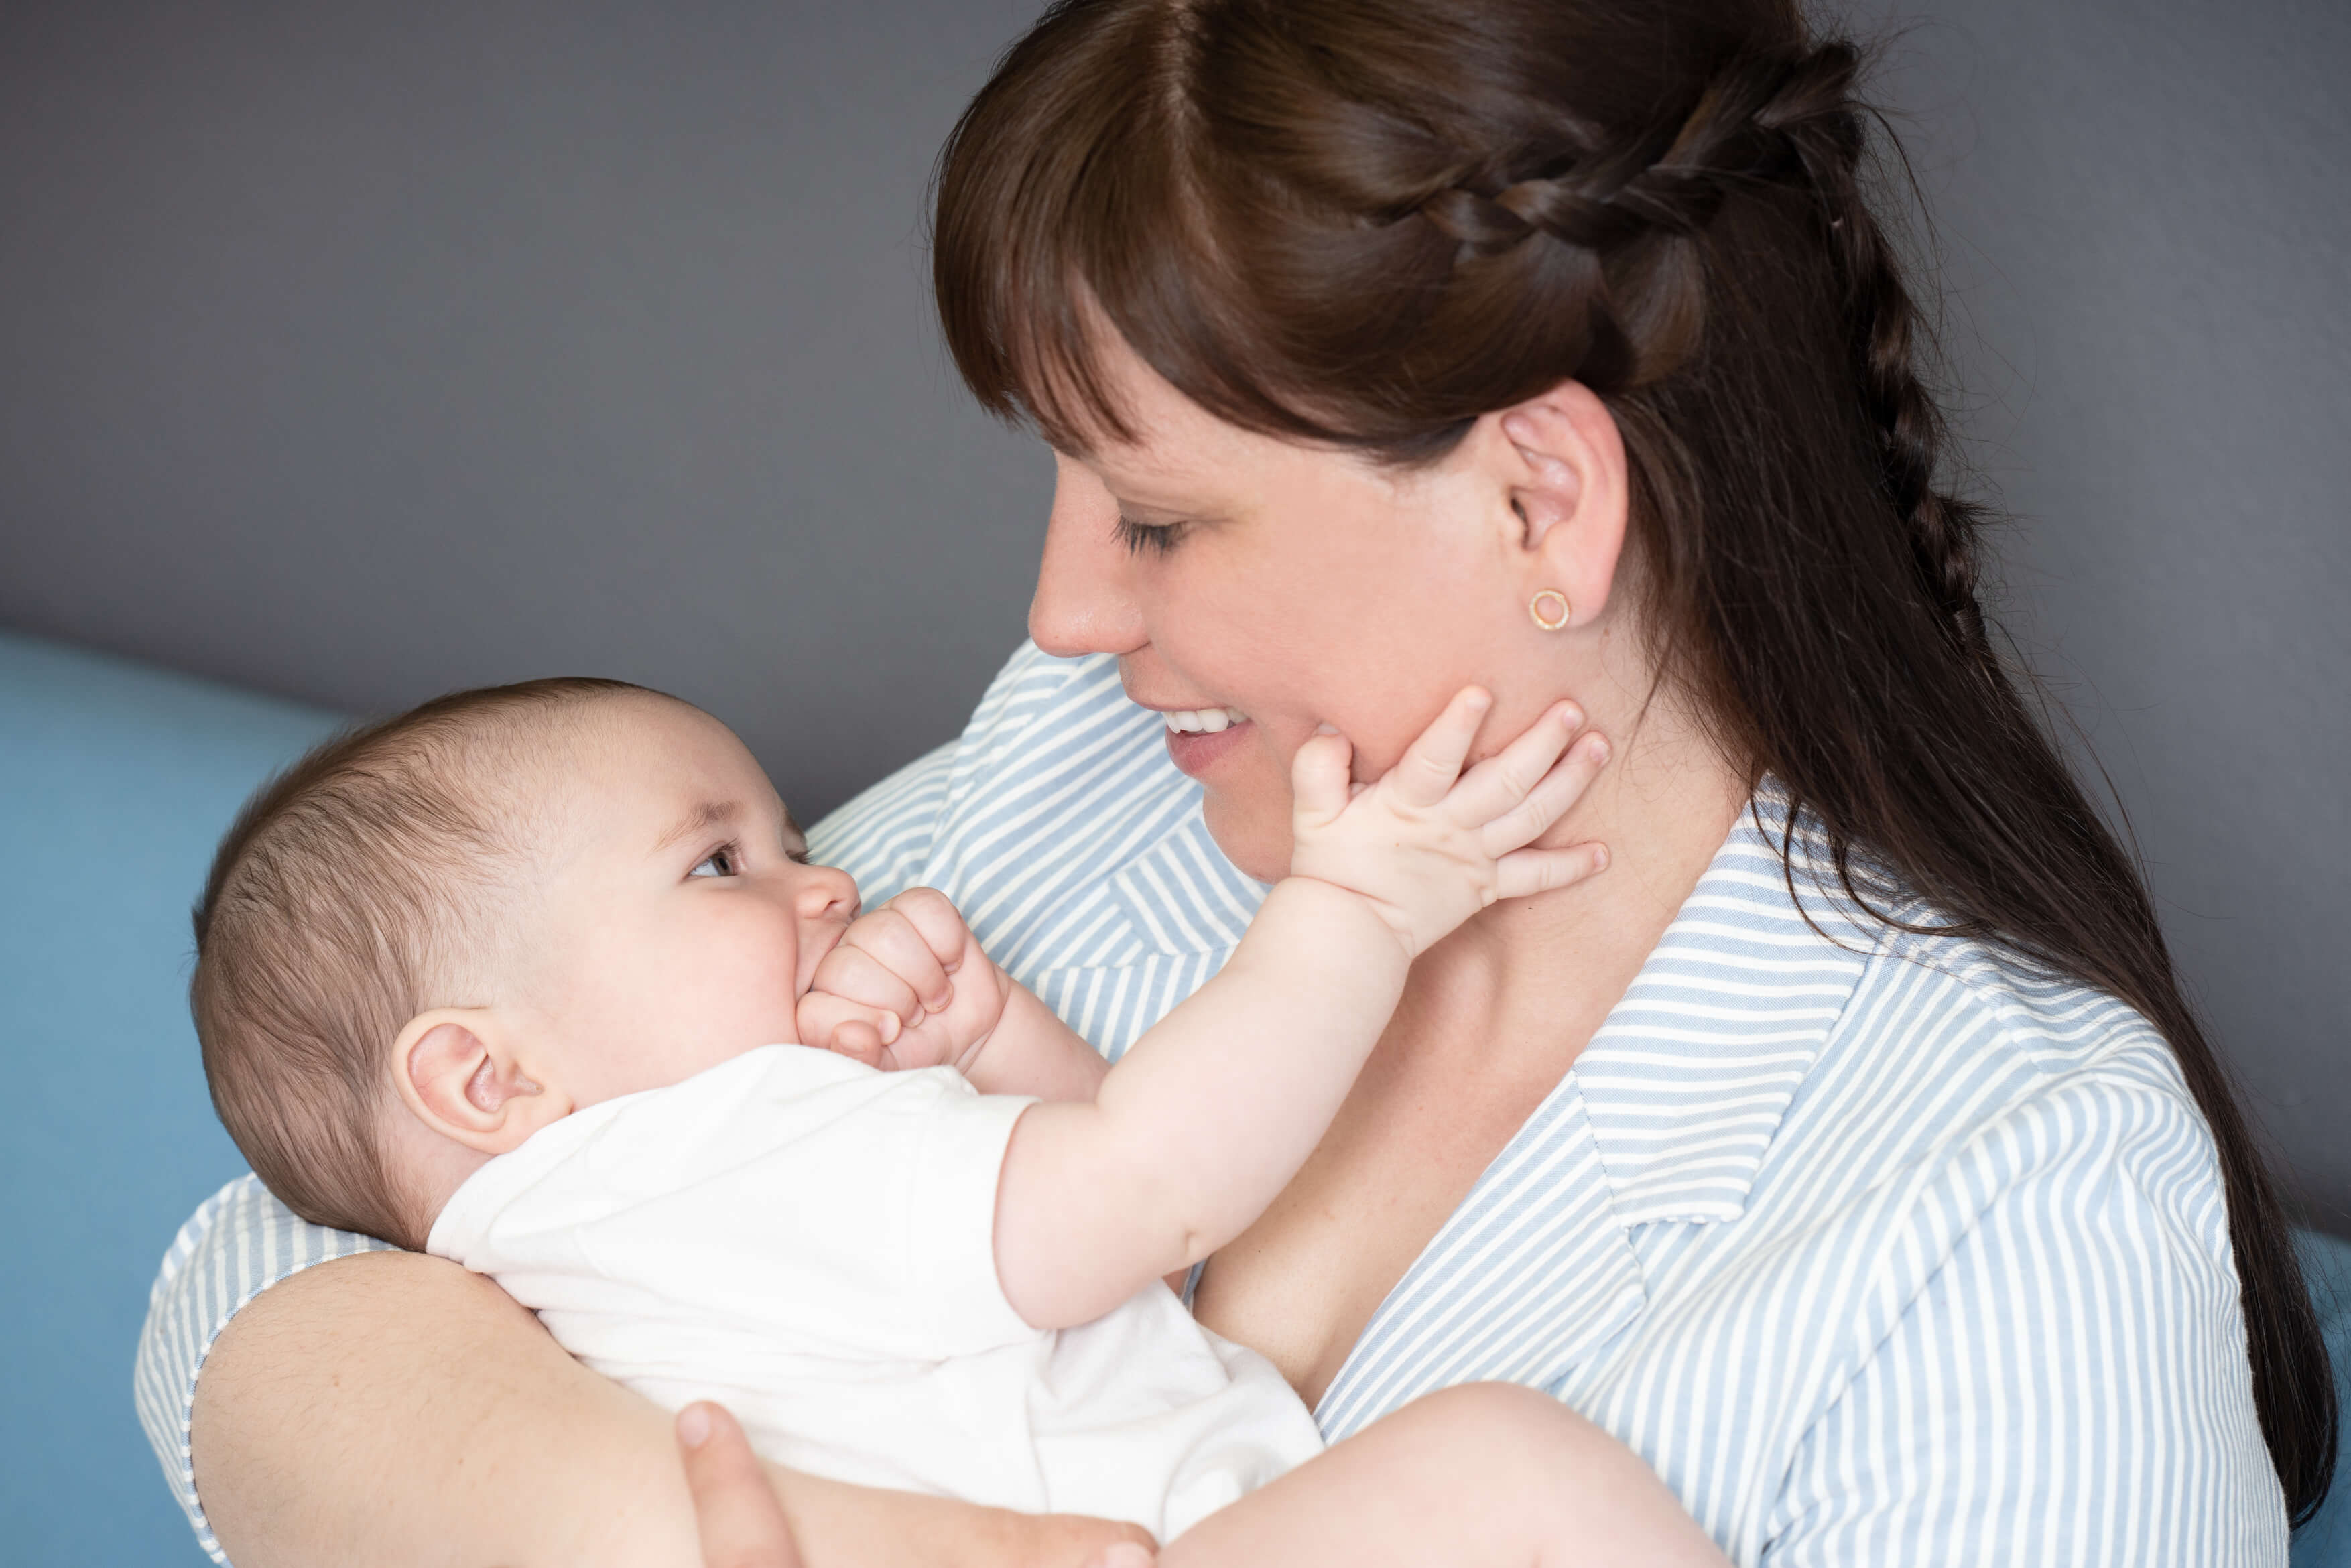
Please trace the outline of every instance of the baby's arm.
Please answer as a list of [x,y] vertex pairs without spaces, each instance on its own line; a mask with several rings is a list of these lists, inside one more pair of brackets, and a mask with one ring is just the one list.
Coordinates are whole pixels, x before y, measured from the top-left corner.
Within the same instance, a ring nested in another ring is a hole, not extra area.
[[1394,1009],[1412,959],[1487,904],[1575,882],[1605,863],[1600,848],[1527,849],[1577,799],[1606,752],[1596,741],[1562,754],[1573,734],[1573,710],[1557,706],[1499,755],[1462,776],[1459,770],[1490,700],[1475,689],[1460,695],[1379,784],[1350,789],[1347,745],[1333,735],[1312,739],[1298,755],[1292,874],[1276,887],[1221,972],[1143,1038],[1106,1076],[1093,1101],[1038,1105],[1016,1127],[999,1180],[995,1241],[998,1274],[1009,1301],[1032,1326],[1055,1329],[1099,1317],[1153,1280],[1203,1259],[1251,1223],[1293,1176],[1327,1128]]
[[[1233,1568],[1272,1563],[1290,1568],[1423,1568],[1431,1563],[1469,1568],[1729,1568],[1729,1561],[1645,1461],[1604,1431],[1544,1395],[1521,1387],[1487,1384],[1447,1388],[1410,1404],[1185,1531],[1159,1553],[1161,1568]],[[1148,1554],[1131,1547],[1113,1549],[1115,1564],[1147,1564]]]

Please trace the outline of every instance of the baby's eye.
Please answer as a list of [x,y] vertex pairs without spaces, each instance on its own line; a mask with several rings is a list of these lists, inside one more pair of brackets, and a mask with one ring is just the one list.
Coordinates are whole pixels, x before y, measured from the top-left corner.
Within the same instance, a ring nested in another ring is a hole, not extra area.
[[740,873],[740,852],[731,844],[714,851],[692,869],[688,875],[695,877],[706,876],[733,877]]

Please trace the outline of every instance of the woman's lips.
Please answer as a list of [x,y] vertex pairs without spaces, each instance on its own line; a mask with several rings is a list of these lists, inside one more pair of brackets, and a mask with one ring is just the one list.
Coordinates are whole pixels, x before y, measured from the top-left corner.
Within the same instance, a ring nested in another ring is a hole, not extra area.
[[1254,723],[1244,719],[1217,732],[1180,732],[1171,727],[1165,733],[1168,754],[1179,770],[1197,779],[1227,755],[1253,738]]

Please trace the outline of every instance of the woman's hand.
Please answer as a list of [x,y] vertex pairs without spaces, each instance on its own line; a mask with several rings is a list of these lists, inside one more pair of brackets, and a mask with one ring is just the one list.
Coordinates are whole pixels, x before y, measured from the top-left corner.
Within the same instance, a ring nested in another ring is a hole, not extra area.
[[[676,1418],[675,1432],[695,1513],[705,1568],[803,1568],[787,1521],[767,1473],[732,1415],[716,1404],[703,1402],[686,1406]],[[1005,1559],[1039,1568],[1058,1568],[1090,1539],[1100,1543],[1083,1568],[1150,1568],[1155,1554],[1132,1537],[1135,1532],[1092,1521],[1039,1519],[1037,1538],[1030,1543],[1040,1555]]]
[[687,1406],[676,1418],[675,1431],[695,1509],[705,1568],[801,1568],[801,1560],[771,1484],[732,1415],[716,1404],[703,1402]]

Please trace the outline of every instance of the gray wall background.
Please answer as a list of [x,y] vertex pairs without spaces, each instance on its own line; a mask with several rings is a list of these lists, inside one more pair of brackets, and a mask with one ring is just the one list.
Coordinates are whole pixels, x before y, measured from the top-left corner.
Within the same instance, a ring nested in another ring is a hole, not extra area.
[[[0,6],[0,623],[356,712],[389,710],[452,686],[559,673],[607,673],[676,690],[735,723],[799,807],[818,812],[952,733],[1020,629],[1050,476],[1041,454],[978,417],[953,382],[929,317],[919,239],[924,180],[937,142],[1034,0],[598,5],[535,0],[188,6],[96,2]],[[1938,222],[1968,423],[1980,467],[2017,519],[2002,538],[2007,620],[2112,774],[2196,992],[2322,1222],[2351,1234],[2351,1063],[2341,980],[2351,955],[2350,455],[2341,429],[2351,402],[2351,8],[2320,0],[1861,0],[1864,26],[1898,27],[1886,78]]]

